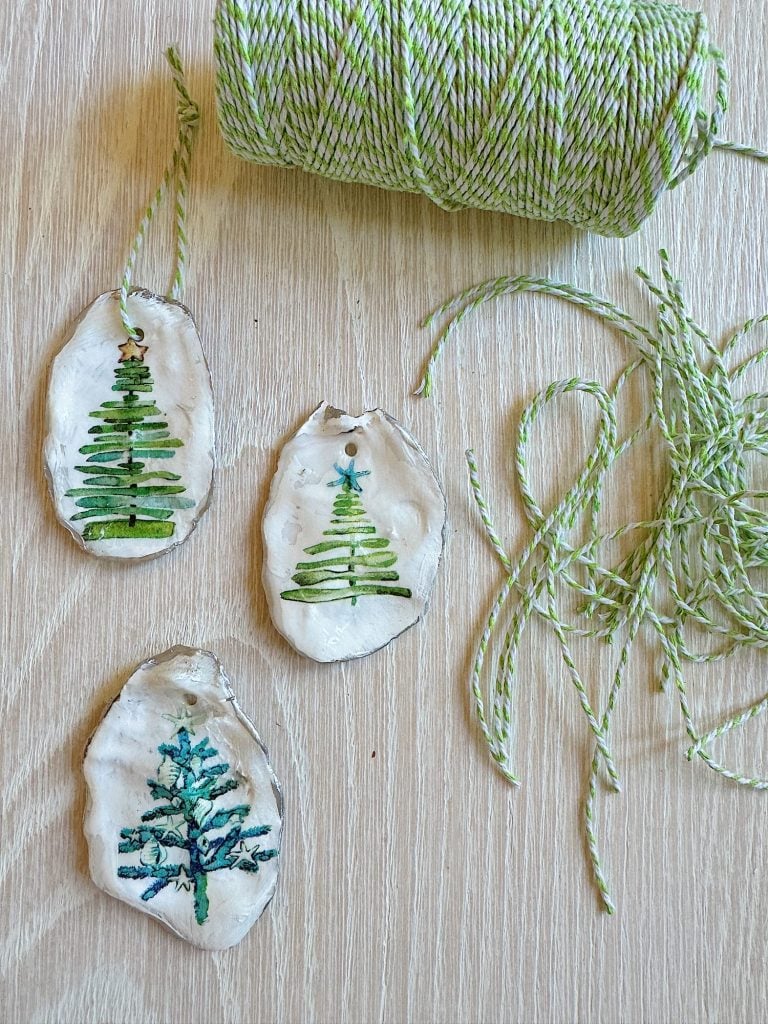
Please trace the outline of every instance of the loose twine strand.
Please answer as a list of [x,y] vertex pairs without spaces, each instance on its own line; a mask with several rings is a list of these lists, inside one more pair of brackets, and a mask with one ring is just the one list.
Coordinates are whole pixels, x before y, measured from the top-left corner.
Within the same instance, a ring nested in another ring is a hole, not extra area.
[[169,165],[143,216],[131,247],[119,289],[119,310],[122,323],[128,337],[137,340],[142,337],[128,311],[128,297],[133,283],[136,266],[144,245],[149,228],[171,186],[174,192],[175,252],[174,268],[167,297],[176,301],[180,300],[185,286],[188,246],[186,226],[187,197],[192,149],[200,118],[199,107],[191,98],[186,88],[182,63],[175,48],[168,47],[166,54],[177,95],[177,142]]
[[[550,626],[595,743],[586,796],[584,828],[593,875],[605,910],[615,910],[600,851],[597,811],[598,782],[602,765],[609,788],[618,792],[621,783],[611,743],[612,719],[625,681],[631,650],[643,626],[650,626],[661,648],[661,688],[674,688],[690,743],[687,759],[698,758],[722,777],[755,790],[768,789],[768,779],[726,766],[710,752],[715,741],[767,712],[768,695],[704,732],[694,719],[683,666],[723,661],[742,648],[768,646],[768,594],[759,584],[760,572],[768,568],[768,513],[759,503],[768,499],[768,492],[751,487],[750,459],[768,455],[768,392],[736,393],[747,374],[768,360],[768,346],[728,369],[738,346],[759,326],[768,323],[768,315],[751,320],[719,349],[687,313],[681,283],[673,277],[666,252],[661,251],[662,286],[657,286],[641,268],[636,272],[658,302],[657,323],[652,331],[606,300],[563,283],[532,277],[502,277],[471,288],[439,308],[424,324],[449,316],[434,345],[419,392],[430,394],[435,363],[449,337],[470,313],[487,301],[526,291],[552,295],[590,311],[629,339],[639,352],[611,389],[579,378],[556,381],[536,396],[520,417],[514,459],[517,483],[532,536],[514,561],[501,542],[481,486],[475,453],[467,451],[470,486],[488,537],[506,575],[480,638],[471,677],[471,692],[480,728],[500,773],[515,786],[520,782],[513,766],[514,703],[521,639],[534,615]],[[578,477],[548,512],[538,504],[528,475],[530,436],[545,407],[575,392],[595,401],[599,413],[594,444]],[[607,480],[621,458],[648,436],[661,440],[666,457],[666,480],[655,517],[601,533],[599,518]],[[576,637],[620,642],[616,667],[600,711],[592,705],[568,643]],[[654,403],[642,426],[620,440],[616,416],[629,381],[638,373],[649,378]],[[629,555],[612,566],[608,550],[618,539],[636,537]],[[492,644],[501,648],[494,667],[487,664]],[[573,614],[563,606],[569,593],[579,607]]]
[[[425,194],[446,211],[472,206],[542,220],[562,220],[603,235],[632,234],[651,213],[661,195],[693,174],[713,149],[728,149],[768,161],[768,154],[725,141],[720,135],[727,108],[728,75],[723,54],[709,43],[705,17],[660,0],[351,0],[219,0],[215,22],[218,110],[223,137],[238,156],[261,163],[294,166],[336,179]],[[713,86],[712,112],[705,109]]]

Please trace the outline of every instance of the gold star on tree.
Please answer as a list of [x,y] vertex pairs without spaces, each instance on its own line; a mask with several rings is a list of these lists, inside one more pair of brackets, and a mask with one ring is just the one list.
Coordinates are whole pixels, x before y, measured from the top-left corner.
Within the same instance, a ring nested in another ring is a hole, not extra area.
[[143,362],[145,353],[149,346],[140,345],[134,338],[129,338],[126,342],[118,346],[122,354],[119,359],[120,363],[133,359]]

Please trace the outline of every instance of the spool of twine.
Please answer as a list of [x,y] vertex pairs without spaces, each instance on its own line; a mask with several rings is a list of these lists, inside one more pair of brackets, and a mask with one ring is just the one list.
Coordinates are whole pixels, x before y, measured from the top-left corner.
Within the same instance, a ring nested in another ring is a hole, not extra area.
[[658,0],[282,0],[219,0],[215,24],[219,120],[224,139],[239,157],[260,163],[296,167],[335,179],[424,194],[446,210],[474,207],[549,221],[560,220],[605,236],[632,234],[653,211],[661,195],[688,177],[719,142],[718,135],[726,106],[727,75],[722,55],[710,45],[704,16]]

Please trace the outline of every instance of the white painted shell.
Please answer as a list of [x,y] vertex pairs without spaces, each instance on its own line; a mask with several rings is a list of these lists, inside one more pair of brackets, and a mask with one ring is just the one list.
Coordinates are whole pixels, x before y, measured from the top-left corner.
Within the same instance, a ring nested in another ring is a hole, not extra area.
[[381,410],[372,410],[356,418],[322,403],[282,450],[263,520],[264,553],[263,582],[275,628],[301,653],[323,663],[362,657],[378,649],[419,620],[425,610],[441,557],[446,513],[445,500],[423,450],[403,427]]
[[126,350],[127,337],[119,317],[118,292],[101,294],[81,316],[71,337],[54,359],[49,381],[45,459],[56,515],[84,548],[93,554],[120,559],[142,559],[157,556],[186,540],[209,504],[214,464],[214,410],[210,377],[193,319],[184,306],[144,291],[133,291],[128,298],[129,313],[144,336],[137,347]]
[[177,646],[137,668],[103,718],[89,744],[83,764],[88,794],[84,824],[93,881],[108,893],[153,916],[184,939],[203,949],[225,949],[239,942],[262,913],[276,889],[282,822],[282,798],[265,750],[252,724],[239,708],[218,659],[210,652]]

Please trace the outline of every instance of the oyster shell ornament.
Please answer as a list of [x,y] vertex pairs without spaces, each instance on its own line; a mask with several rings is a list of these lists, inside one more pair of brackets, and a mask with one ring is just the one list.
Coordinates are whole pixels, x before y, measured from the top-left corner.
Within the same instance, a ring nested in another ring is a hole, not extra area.
[[274,625],[297,651],[320,662],[345,660],[371,654],[418,621],[424,613],[441,556],[446,515],[445,500],[423,450],[402,426],[379,408],[356,418],[322,403],[282,450],[263,520],[264,555],[263,582]]
[[48,429],[45,445],[45,461],[57,516],[87,552],[119,559],[147,559],[164,553],[187,539],[208,505],[212,486],[214,459],[214,410],[210,377],[197,331],[189,311],[181,303],[136,289],[127,295],[127,308],[139,338],[127,337],[119,314],[120,291],[101,294],[81,316],[69,341],[53,361],[48,394]]
[[282,797],[265,749],[249,719],[241,711],[217,657],[207,651],[178,646],[138,666],[92,736],[84,760],[87,800],[84,824],[92,879],[104,891],[157,918],[176,934],[198,947],[215,951],[238,944],[268,904],[276,888],[282,824]]
[[[91,553],[121,559],[146,559],[166,552],[187,538],[209,503],[213,468],[213,403],[209,373],[191,313],[181,304],[187,260],[186,202],[192,149],[199,122],[199,109],[186,88],[182,63],[174,47],[165,51],[177,97],[177,144],[161,183],[150,200],[133,241],[118,290],[98,297],[82,314],[70,339],[53,362],[48,393],[48,431],[45,443],[45,461],[57,515],[79,543]],[[148,231],[165,200],[173,208],[175,229],[175,263],[168,298],[133,287],[134,274]]]

